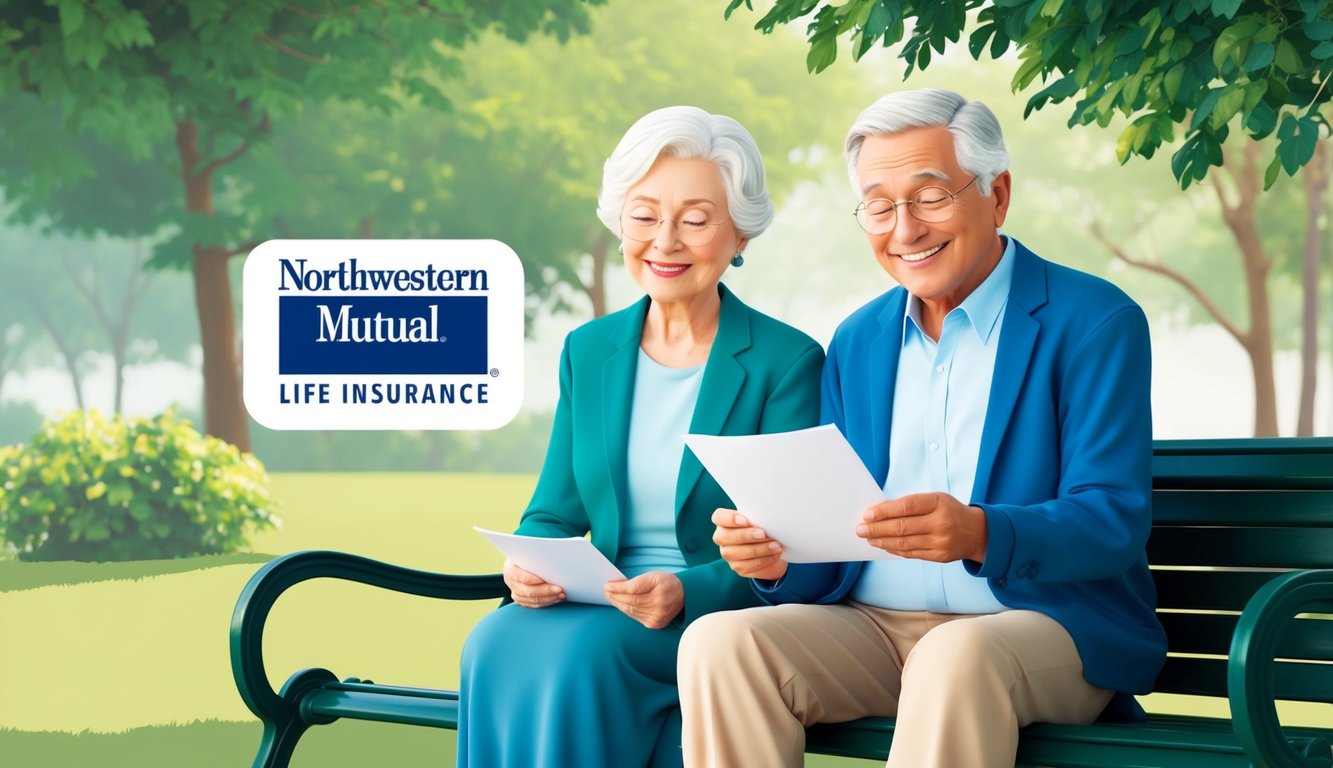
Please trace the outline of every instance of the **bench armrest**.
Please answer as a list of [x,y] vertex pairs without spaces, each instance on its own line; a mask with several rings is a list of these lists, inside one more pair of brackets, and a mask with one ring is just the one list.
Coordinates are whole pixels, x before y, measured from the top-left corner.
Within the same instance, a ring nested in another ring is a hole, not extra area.
[[[240,695],[252,712],[266,722],[284,721],[290,718],[297,692],[284,690],[285,697],[274,692],[268,681],[262,653],[263,630],[270,610],[279,596],[295,584],[318,578],[340,579],[425,597],[470,600],[502,598],[510,594],[500,574],[476,575],[441,574],[405,568],[350,554],[330,551],[302,551],[275,558],[253,575],[240,595],[233,613],[230,632],[230,650],[233,676]],[[324,679],[332,676],[325,673],[315,677]]]
[[1332,763],[1327,743],[1320,740],[1308,742],[1302,754],[1284,735],[1277,715],[1272,683],[1272,667],[1283,632],[1296,615],[1307,612],[1333,612],[1333,570],[1303,570],[1289,573],[1270,581],[1249,600],[1238,622],[1232,641],[1227,670],[1228,695],[1236,736],[1253,764],[1275,768],[1327,768]]

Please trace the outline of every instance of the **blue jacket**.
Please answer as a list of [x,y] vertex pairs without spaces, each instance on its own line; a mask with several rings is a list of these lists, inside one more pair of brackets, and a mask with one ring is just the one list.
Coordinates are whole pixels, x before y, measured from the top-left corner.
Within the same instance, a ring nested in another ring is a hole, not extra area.
[[[560,361],[560,394],[546,458],[534,493],[516,533],[550,537],[590,535],[592,543],[613,563],[617,556],[628,502],[627,447],[637,361],[649,299],[645,297],[628,308],[585,323],[567,336]],[[742,435],[788,431],[812,426],[818,420],[823,349],[804,333],[750,308],[720,284],[721,305],[718,329],[706,364],[689,432],[712,435]],[[716,508],[734,506],[696,457],[679,445],[671,450],[681,452],[675,498],[677,542],[688,567],[677,573],[685,592],[684,623],[707,613],[760,604],[747,580],[732,572],[712,540],[711,516]]]
[[[1057,620],[1072,636],[1084,665],[1084,677],[1093,685],[1125,693],[1147,693],[1165,660],[1165,634],[1155,615],[1156,596],[1144,549],[1151,527],[1151,476],[1150,347],[1145,314],[1128,296],[1107,281],[1044,261],[1016,242],[1014,271],[995,367],[971,504],[984,509],[989,536],[985,562],[963,561],[968,571],[986,578],[996,598],[1007,607],[1036,610]],[[881,485],[887,476],[893,398],[907,293],[897,287],[856,311],[838,328],[829,348],[822,384],[822,419],[839,427]],[[847,597],[865,563],[793,564],[782,580],[768,585],[756,582],[756,590],[767,602],[833,603]]]

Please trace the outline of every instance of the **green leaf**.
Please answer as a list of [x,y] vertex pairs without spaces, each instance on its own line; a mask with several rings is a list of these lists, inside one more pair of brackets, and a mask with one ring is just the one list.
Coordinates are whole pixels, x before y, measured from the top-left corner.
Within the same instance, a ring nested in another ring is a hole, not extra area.
[[1166,94],[1169,101],[1173,102],[1177,101],[1180,89],[1181,82],[1187,67],[1183,64],[1177,64],[1170,69],[1166,74],[1163,81],[1163,86]]
[[1242,0],[1212,0],[1211,7],[1215,14],[1229,19],[1233,18],[1238,11],[1242,3]]
[[1244,122],[1244,126],[1253,138],[1261,139],[1272,133],[1277,123],[1277,112],[1262,99],[1252,107]]
[[1219,129],[1228,123],[1230,119],[1240,112],[1245,100],[1245,92],[1243,88],[1233,85],[1226,87],[1224,92],[1217,100],[1211,116],[1211,123],[1214,129]]
[[1316,42],[1330,40],[1333,36],[1333,20],[1328,19],[1317,15],[1312,16],[1307,16],[1303,25],[1303,30],[1309,39]]
[[1289,74],[1295,74],[1301,71],[1302,67],[1301,58],[1294,45],[1284,38],[1277,43],[1275,62],[1279,69]]
[[807,70],[813,73],[820,73],[836,60],[837,52],[837,37],[832,34],[826,34],[811,42],[811,46],[807,56]]
[[1288,113],[1283,118],[1277,132],[1279,142],[1277,153],[1288,175],[1295,175],[1313,156],[1319,136],[1319,125],[1313,118],[1307,117],[1298,118]]
[[1215,88],[1210,90],[1195,110],[1190,123],[1190,130],[1194,131],[1200,128],[1210,118],[1217,103],[1226,89],[1224,88]]
[[1236,52],[1237,48],[1248,43],[1250,39],[1259,28],[1259,23],[1250,17],[1229,26],[1220,33],[1214,46],[1212,59],[1215,66],[1219,72],[1223,71],[1226,60]]
[[1251,72],[1267,67],[1272,63],[1275,57],[1275,47],[1272,43],[1259,42],[1251,47],[1242,66],[1244,71]]
[[1333,41],[1325,41],[1314,47],[1311,52],[1311,56],[1315,59],[1323,61],[1333,57]]
[[998,30],[997,24],[984,24],[977,28],[969,37],[968,46],[969,52],[974,60],[979,60],[988,40],[989,40],[992,33]]
[[1281,167],[1281,163],[1280,158],[1275,155],[1273,159],[1268,166],[1265,172],[1263,189],[1266,191],[1271,188],[1276,181]]
[[78,32],[82,27],[85,20],[85,13],[82,0],[66,0],[59,4],[58,8],[62,34],[67,38]]

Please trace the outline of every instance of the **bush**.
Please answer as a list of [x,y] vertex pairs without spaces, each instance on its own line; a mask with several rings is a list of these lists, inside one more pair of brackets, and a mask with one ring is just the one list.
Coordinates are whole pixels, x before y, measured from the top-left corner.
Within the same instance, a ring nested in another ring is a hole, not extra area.
[[152,419],[109,419],[93,410],[75,411],[44,424],[28,445],[0,446],[0,535],[25,560],[115,560],[152,559],[233,552],[243,545],[249,528],[276,525],[264,467],[256,458],[217,438],[204,436],[170,410]]

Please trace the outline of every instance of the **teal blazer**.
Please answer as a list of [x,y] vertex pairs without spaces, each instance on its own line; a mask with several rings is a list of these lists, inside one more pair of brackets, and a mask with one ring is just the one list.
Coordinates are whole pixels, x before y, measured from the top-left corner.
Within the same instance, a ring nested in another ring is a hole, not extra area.
[[[646,296],[632,306],[580,326],[567,336],[562,353],[559,377],[560,394],[545,460],[534,494],[516,530],[519,534],[549,537],[582,536],[590,532],[592,543],[614,563],[620,546],[622,522],[628,514],[627,450],[631,403],[643,326],[650,299]],[[806,334],[752,309],[719,284],[721,304],[718,330],[706,363],[690,431],[701,435],[742,435],[787,431],[818,424],[823,349]],[[750,582],[732,573],[712,539],[714,510],[734,505],[688,449],[680,461],[675,500],[677,542],[687,567],[676,574],[684,585],[685,605],[682,618],[685,623],[710,612],[760,604]]]

